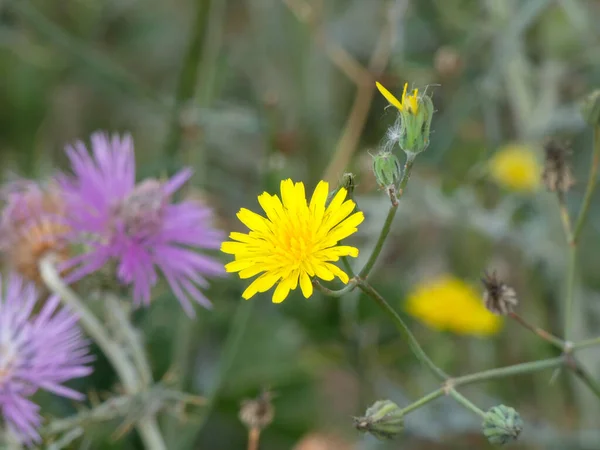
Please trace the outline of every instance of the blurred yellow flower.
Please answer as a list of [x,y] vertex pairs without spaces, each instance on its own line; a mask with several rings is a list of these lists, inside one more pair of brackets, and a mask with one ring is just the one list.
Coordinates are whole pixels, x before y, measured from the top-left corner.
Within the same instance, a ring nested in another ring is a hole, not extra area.
[[407,312],[430,327],[442,331],[450,331],[455,333],[481,336],[492,335],[500,330],[503,320],[489,312],[484,306],[480,295],[471,287],[461,280],[449,275],[444,275],[417,285],[408,296],[406,307]]
[[489,168],[492,178],[500,185],[512,190],[522,192],[530,192],[536,190],[540,183],[540,179],[541,167],[535,155],[527,145],[521,144],[510,144],[499,149],[489,162]]

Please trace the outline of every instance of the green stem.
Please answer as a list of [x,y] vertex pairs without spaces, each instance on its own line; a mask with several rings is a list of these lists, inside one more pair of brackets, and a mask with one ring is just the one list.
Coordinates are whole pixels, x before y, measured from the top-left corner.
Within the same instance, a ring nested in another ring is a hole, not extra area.
[[540,337],[561,350],[565,350],[565,342],[561,339],[538,327],[531,324],[515,312],[510,312],[508,316],[516,321],[525,328],[531,331]]
[[567,355],[566,362],[567,366],[599,399],[600,397],[600,386],[599,382],[590,375],[576,360],[572,355]]
[[574,245],[569,245],[568,260],[566,285],[565,306],[565,340],[569,341],[571,337],[572,319],[574,304],[575,277],[576,271],[576,255],[577,247]]
[[434,391],[426,396],[421,398],[413,403],[402,409],[401,414],[406,415],[413,411],[418,409],[436,399],[444,395],[445,395],[445,391],[441,388],[435,391]]
[[485,412],[483,411],[465,397],[454,389],[449,390],[449,395],[453,397],[457,402],[466,408],[483,418],[485,418]]
[[171,166],[170,169],[173,169],[177,153],[179,152],[181,143],[181,114],[186,103],[194,97],[197,84],[199,66],[202,60],[205,38],[208,29],[211,4],[212,0],[197,0],[197,10],[195,19],[192,29],[192,33],[180,73],[177,87],[175,95],[175,101],[171,115],[170,127],[165,146],[165,154],[169,157]]
[[448,385],[453,386],[460,386],[484,381],[516,375],[530,373],[562,366],[565,362],[563,357],[549,359],[519,364],[500,368],[492,369],[458,377],[448,380]]
[[[359,277],[365,279],[367,278],[382,250],[386,239],[389,233],[393,221],[397,212],[398,207],[398,203],[396,202],[391,205],[376,244],[368,260],[363,269],[359,272]],[[398,188],[397,198],[400,199],[403,194],[411,174],[416,154],[412,153],[407,153],[407,160],[405,164],[403,175]]]
[[[98,345],[108,359],[119,376],[125,390],[129,394],[135,394],[141,391],[142,387],[136,371],[123,350],[112,338],[102,323],[69,286],[64,283],[54,264],[55,255],[49,254],[42,259],[39,266],[41,277],[50,291],[58,296],[63,304],[77,316],[82,327]],[[138,420],[136,426],[144,445],[147,450],[166,450],[166,445],[153,415],[149,414]]]
[[572,346],[573,349],[576,350],[592,347],[599,345],[600,345],[600,337],[595,337],[597,338],[588,339],[573,343]]
[[594,126],[594,145],[590,170],[588,181],[582,205],[575,227],[573,234],[573,244],[576,245],[584,224],[585,224],[591,203],[598,177],[598,172],[600,165],[600,126]]
[[342,256],[341,258],[342,264],[350,277],[354,277],[356,275],[355,274],[350,263],[349,262],[348,258],[346,256]]
[[573,230],[571,221],[566,202],[564,193],[558,190],[557,195],[559,205],[559,209],[561,220],[567,243],[570,244],[574,242],[573,235]]
[[321,292],[328,296],[333,297],[340,297],[353,290],[356,286],[358,284],[355,278],[351,278],[345,287],[339,290],[332,290],[325,287],[316,279],[312,282],[314,287]]
[[231,323],[229,332],[221,352],[222,357],[220,363],[215,383],[207,398],[205,406],[195,424],[196,432],[199,433],[202,429],[215,405],[226,377],[238,352],[240,346],[242,342],[251,317],[255,301],[248,301],[244,300],[239,303],[234,317]]
[[419,360],[425,364],[432,372],[437,377],[442,381],[448,379],[449,377],[443,370],[436,366],[434,362],[426,354],[409,328],[398,314],[374,288],[365,280],[360,279],[358,283],[359,288],[373,299],[377,304],[395,324],[397,328],[407,339],[413,351]]

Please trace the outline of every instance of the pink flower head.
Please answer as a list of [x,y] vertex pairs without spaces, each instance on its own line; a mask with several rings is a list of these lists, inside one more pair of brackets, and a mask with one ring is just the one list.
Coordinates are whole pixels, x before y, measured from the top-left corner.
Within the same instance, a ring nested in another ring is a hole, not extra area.
[[69,210],[69,224],[77,240],[85,244],[88,250],[70,262],[76,268],[68,275],[68,281],[72,282],[98,270],[111,261],[117,262],[117,280],[133,288],[133,300],[136,305],[150,303],[151,289],[157,282],[157,268],[162,273],[188,315],[195,316],[190,298],[208,308],[212,304],[197,287],[208,287],[207,276],[218,276],[224,273],[223,265],[211,258],[198,252],[197,249],[218,249],[223,238],[222,233],[211,226],[212,212],[210,208],[191,201],[173,203],[171,197],[192,175],[191,169],[183,169],[166,182],[150,179],[135,185],[135,162],[132,138],[128,135],[122,137],[96,133],[91,136],[91,155],[81,141],[66,149],[75,175],[61,177],[60,181]]
[[93,359],[88,353],[88,346],[77,325],[77,318],[64,309],[57,311],[58,299],[54,297],[47,301],[37,315],[33,314],[37,294],[33,284],[25,284],[20,277],[12,275],[3,291],[0,285],[0,414],[9,428],[22,442],[29,444],[41,440],[37,430],[41,423],[38,405],[28,399],[38,390],[42,389],[67,398],[82,400],[84,395],[62,385],[68,380],[88,375],[92,370],[87,364]]

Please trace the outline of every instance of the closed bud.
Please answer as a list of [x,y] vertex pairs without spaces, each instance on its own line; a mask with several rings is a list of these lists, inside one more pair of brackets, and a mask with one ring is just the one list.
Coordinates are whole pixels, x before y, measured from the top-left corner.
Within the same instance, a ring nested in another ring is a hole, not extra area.
[[352,195],[356,186],[356,182],[355,175],[351,173],[344,173],[342,177],[341,184],[340,182],[341,187],[344,187],[347,191],[349,196],[353,196]]
[[484,286],[484,295],[483,293],[485,307],[494,314],[499,315],[508,315],[518,304],[518,299],[515,290],[510,286],[504,282],[494,273],[485,273],[482,282]]
[[388,440],[393,439],[403,432],[404,422],[402,410],[393,402],[389,400],[381,400],[376,402],[368,408],[364,417],[354,417],[354,427],[361,432],[368,433],[381,440]]
[[383,151],[374,156],[373,157],[373,169],[377,182],[381,188],[385,188],[396,187],[402,175],[402,167],[397,157],[391,152],[387,151]]
[[510,407],[503,405],[491,407],[486,413],[482,427],[483,433],[491,444],[496,445],[503,445],[516,440],[520,434],[523,428],[523,422],[520,416],[516,410]]
[[598,89],[589,94],[583,101],[581,105],[581,111],[583,116],[587,123],[593,126],[600,126],[600,89]]

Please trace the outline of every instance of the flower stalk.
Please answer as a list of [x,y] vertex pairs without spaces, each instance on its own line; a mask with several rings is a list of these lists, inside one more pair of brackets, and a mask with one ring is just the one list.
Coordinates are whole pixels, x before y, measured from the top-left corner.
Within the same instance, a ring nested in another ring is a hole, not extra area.
[[[121,347],[112,339],[104,326],[92,312],[85,305],[73,290],[63,282],[54,264],[54,255],[48,254],[40,261],[40,273],[44,282],[51,292],[58,296],[64,305],[78,316],[82,327],[98,345],[109,360],[117,373],[127,394],[135,394],[139,392],[141,387],[138,374]],[[166,445],[154,417],[149,415],[138,419],[137,428],[147,450],[167,450]]]

